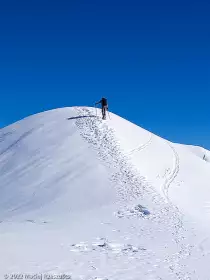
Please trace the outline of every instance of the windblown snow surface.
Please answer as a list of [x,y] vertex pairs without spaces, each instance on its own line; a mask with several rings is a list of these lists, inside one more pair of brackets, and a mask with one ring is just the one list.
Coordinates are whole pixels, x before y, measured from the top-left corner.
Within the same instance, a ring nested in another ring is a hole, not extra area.
[[80,107],[73,107],[49,111],[29,117],[5,128],[0,130],[0,279],[61,279],[84,280],[146,280],[195,279],[210,280],[210,152],[199,147],[171,143],[111,113],[107,121],[102,121],[99,115],[101,111],[96,112],[94,108]]

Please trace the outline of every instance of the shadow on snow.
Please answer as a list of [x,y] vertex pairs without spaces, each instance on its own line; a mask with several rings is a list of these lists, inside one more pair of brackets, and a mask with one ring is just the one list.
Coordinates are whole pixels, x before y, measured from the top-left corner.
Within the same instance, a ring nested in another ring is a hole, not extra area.
[[83,118],[96,118],[96,116],[94,115],[88,115],[90,116],[86,115],[82,115],[84,116],[79,116],[67,118],[67,120],[71,120]]

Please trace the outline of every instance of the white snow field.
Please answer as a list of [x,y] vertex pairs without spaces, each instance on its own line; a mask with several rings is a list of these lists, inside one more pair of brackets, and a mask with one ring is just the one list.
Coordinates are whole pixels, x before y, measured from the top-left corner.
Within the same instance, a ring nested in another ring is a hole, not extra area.
[[32,116],[0,130],[0,279],[61,279],[84,280],[156,280],[187,279],[210,280],[210,152],[199,147],[171,143],[111,113],[105,122],[101,120],[100,111],[86,107],[73,107],[49,111]]

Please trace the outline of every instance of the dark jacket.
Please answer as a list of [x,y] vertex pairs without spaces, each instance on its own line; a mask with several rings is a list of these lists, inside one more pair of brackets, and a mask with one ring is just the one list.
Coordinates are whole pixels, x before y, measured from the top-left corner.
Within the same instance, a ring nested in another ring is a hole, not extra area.
[[99,102],[95,103],[97,104],[101,103],[102,107],[108,106],[108,103],[106,98],[102,98]]

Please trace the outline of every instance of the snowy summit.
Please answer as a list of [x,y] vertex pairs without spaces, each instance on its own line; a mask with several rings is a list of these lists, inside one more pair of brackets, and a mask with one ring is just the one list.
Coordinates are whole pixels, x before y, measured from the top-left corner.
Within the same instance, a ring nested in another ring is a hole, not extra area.
[[210,152],[200,147],[172,143],[110,112],[106,120],[101,120],[101,111],[86,107],[73,107],[49,111],[29,117],[4,128],[0,132],[0,279],[61,279],[84,280],[168,280],[176,279],[183,280],[210,280],[209,266],[210,260],[210,223]]

